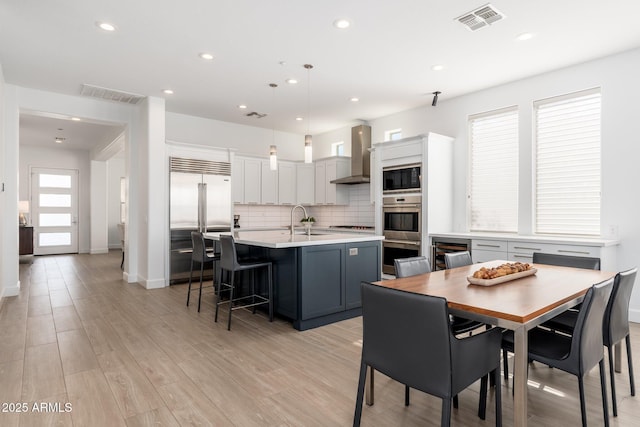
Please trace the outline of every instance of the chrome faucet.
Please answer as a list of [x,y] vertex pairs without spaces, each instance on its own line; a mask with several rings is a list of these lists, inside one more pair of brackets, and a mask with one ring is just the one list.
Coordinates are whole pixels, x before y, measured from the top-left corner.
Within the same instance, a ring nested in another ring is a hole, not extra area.
[[294,235],[294,212],[297,208],[301,208],[302,209],[304,214],[304,218],[306,218],[308,217],[306,209],[301,205],[296,205],[292,208],[291,213],[291,235]]

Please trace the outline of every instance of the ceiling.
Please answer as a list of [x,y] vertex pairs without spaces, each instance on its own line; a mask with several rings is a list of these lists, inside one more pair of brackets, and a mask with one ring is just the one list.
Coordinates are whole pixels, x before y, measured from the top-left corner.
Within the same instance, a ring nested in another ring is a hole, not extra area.
[[[527,1],[495,0],[490,3],[507,17],[473,32],[454,19],[485,4],[484,0],[377,0],[239,0],[227,1],[193,0],[178,2],[171,0],[50,1],[26,0],[1,0],[0,5],[0,58],[6,83],[79,96],[82,83],[147,96],[165,97],[167,111],[303,134],[308,130],[315,134],[347,126],[355,120],[368,120],[431,103],[433,91],[441,91],[440,102],[460,95],[640,46],[640,1],[622,0],[606,3],[601,0],[547,0]],[[352,21],[348,29],[340,30],[331,25],[339,17]],[[117,26],[116,32],[105,32],[95,24],[105,20]],[[529,41],[516,41],[517,36],[528,31],[534,35]],[[269,114],[260,119],[244,116],[252,111]],[[198,55],[205,52],[213,54],[213,60],[203,60]],[[286,84],[287,78],[297,78],[297,85]],[[164,95],[163,89],[173,89],[174,95]],[[309,72],[302,65],[308,63],[315,67]],[[442,71],[433,71],[433,65],[443,65]],[[237,108],[246,103],[247,110]]]

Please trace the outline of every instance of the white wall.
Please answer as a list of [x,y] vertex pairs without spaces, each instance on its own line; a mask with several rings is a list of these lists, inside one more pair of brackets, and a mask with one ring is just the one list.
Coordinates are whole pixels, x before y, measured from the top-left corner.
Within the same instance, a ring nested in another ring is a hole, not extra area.
[[69,169],[78,170],[78,212],[79,216],[78,235],[78,248],[80,253],[88,253],[90,249],[90,173],[89,151],[71,150],[66,149],[39,147],[21,144],[19,150],[19,200],[30,200],[30,172],[33,167]]
[[[5,149],[5,142],[4,132],[5,128],[4,121],[4,89],[5,85],[2,67],[0,63],[0,158],[4,159],[6,158]],[[0,224],[7,224],[9,221],[5,213],[5,209],[6,199],[4,190],[2,187],[5,181],[5,168],[4,161],[0,159]],[[0,256],[0,299],[4,296],[5,286],[6,288],[5,265],[5,256]],[[5,241],[4,236],[4,227],[0,226],[0,253],[3,253]]]
[[123,157],[115,157],[107,161],[108,178],[108,182],[107,186],[108,190],[107,203],[108,217],[107,221],[108,227],[108,247],[111,249],[121,249],[121,244],[120,237],[117,225],[120,221],[120,178],[125,176],[125,162]]
[[[268,157],[269,147],[273,142],[273,133],[271,129],[249,126],[168,112],[165,117],[166,123],[166,136],[167,140],[185,143],[215,147],[236,149],[239,154],[249,154]],[[304,160],[304,135],[275,131],[275,143],[277,147],[278,159],[283,160]],[[318,158],[315,154],[313,158]]]

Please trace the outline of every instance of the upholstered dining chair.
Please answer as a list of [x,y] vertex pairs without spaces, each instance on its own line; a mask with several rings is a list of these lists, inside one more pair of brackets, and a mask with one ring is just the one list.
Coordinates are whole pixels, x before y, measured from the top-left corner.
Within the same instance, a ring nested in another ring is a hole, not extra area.
[[[593,286],[587,291],[577,317],[573,335],[569,336],[539,327],[534,328],[528,332],[528,354],[529,360],[538,361],[576,376],[578,381],[582,423],[583,427],[587,426],[583,378],[595,365],[599,365],[603,409],[604,425],[609,427],[608,407],[604,369],[604,355],[602,329],[604,315],[613,288],[614,277]],[[503,333],[502,348],[513,352],[514,346],[514,332],[509,330]]]
[[[626,345],[630,387],[631,396],[635,396],[635,390],[629,325],[629,304],[632,291],[637,275],[637,267],[617,274],[614,280],[613,289],[604,314],[602,331],[603,337],[603,343],[607,348],[611,388],[613,415],[617,416],[616,390],[613,359],[613,347],[625,338]],[[562,332],[573,336],[579,312],[573,311],[566,311],[547,322],[553,326],[554,330]]]
[[[600,259],[592,257],[570,256],[566,255],[552,254],[534,252],[532,262],[535,264],[542,264],[577,268],[599,270],[600,268]],[[578,305],[569,309],[560,315],[559,318],[553,318],[543,323],[542,326],[552,330],[561,330],[568,328],[562,324],[563,315],[571,318],[575,318],[580,307],[580,303]]]
[[370,367],[399,382],[442,399],[441,426],[449,426],[451,417],[451,399],[480,378],[481,385],[478,415],[484,420],[486,413],[487,379],[490,372],[496,380],[495,395],[496,426],[501,426],[501,388],[499,379],[501,330],[495,328],[460,340],[452,333],[446,299],[413,293],[362,282],[361,289],[363,316],[363,339],[360,371],[353,426],[360,425],[367,367]]
[[444,257],[446,269],[454,268],[473,264],[472,263],[472,259],[469,251],[461,251],[457,252],[444,253]]
[[[188,291],[186,305],[189,306],[191,292],[192,290],[192,283],[194,262],[198,262],[200,266],[200,285],[198,289],[198,311],[200,313],[203,284],[204,265],[208,263],[220,260],[220,253],[215,253],[207,251],[203,234],[195,231],[191,232],[192,246],[192,254],[190,268]],[[214,272],[214,281],[215,279],[215,270]],[[211,286],[213,288],[213,282]]]

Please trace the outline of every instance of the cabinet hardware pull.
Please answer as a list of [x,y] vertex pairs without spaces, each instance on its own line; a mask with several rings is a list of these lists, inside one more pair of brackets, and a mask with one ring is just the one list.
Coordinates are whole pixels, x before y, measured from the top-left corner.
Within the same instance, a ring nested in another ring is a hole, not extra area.
[[478,247],[485,247],[500,248],[500,246],[498,245],[482,244],[477,244]]
[[524,247],[514,246],[514,249],[531,250],[538,251],[542,250],[540,248],[536,248]]
[[530,256],[522,255],[514,255],[516,254],[512,255],[514,259],[515,258],[519,258],[530,259],[532,258]]
[[590,253],[586,251],[579,251],[567,250],[563,250],[559,249],[558,252],[561,253],[567,253],[582,254],[589,255]]

